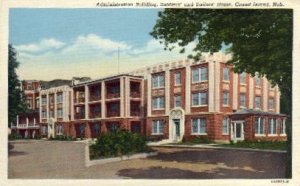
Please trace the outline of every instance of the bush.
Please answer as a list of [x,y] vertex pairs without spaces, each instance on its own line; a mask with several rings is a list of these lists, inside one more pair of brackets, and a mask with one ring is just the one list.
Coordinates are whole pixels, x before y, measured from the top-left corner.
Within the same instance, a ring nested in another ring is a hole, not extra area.
[[57,136],[54,138],[53,139],[52,134],[49,139],[50,140],[65,141],[74,141],[77,139],[75,138],[74,138],[70,136],[61,135]]
[[194,136],[196,137],[188,138],[183,138],[183,142],[182,140],[183,143],[198,144],[206,144],[211,143],[211,139],[210,141],[209,138],[206,136]]
[[19,134],[14,132],[14,133],[9,134],[8,137],[9,140],[14,140],[23,139],[23,137]]
[[97,138],[96,143],[90,146],[90,159],[95,159],[101,157],[112,157],[116,156],[127,155],[139,152],[144,152],[148,150],[148,148],[146,144],[146,138],[136,133],[132,133],[124,130],[116,130],[115,132],[111,132],[104,134],[102,134]]

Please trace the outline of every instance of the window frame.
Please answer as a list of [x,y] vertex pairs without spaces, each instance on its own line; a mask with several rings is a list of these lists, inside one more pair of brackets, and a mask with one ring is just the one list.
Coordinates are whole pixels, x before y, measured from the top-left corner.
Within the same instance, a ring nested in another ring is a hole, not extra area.
[[[223,68],[223,72],[222,81],[225,82],[230,82],[230,71],[229,67],[225,66]],[[228,76],[225,76],[226,75]],[[228,78],[225,78],[226,77]]]
[[[243,72],[239,74],[239,78],[240,82],[239,80],[240,83],[238,84],[242,85],[246,85],[246,80],[247,74],[244,72]],[[243,81],[240,80],[244,79],[243,80]]]
[[[206,91],[199,91],[201,92],[196,92],[192,93],[191,100],[192,98],[192,107],[198,107],[207,106],[208,104],[208,92]],[[199,104],[194,104],[194,95],[197,95],[198,103]],[[205,103],[203,105],[202,103],[202,99],[204,99],[201,95],[205,95]]]
[[[152,110],[164,110],[165,108],[165,97],[163,96],[154,96],[156,97],[152,97]],[[159,106],[163,105],[162,106],[162,107]]]
[[[201,117],[199,118],[192,118],[191,121],[191,135],[207,135],[207,121],[206,117]],[[194,125],[194,121],[198,122],[197,123],[196,126],[197,124],[197,130],[195,133],[193,129]],[[201,127],[203,129],[204,127],[204,131],[201,131]],[[204,123],[204,124],[202,123],[203,121]]]
[[[261,99],[263,97],[259,96],[256,95],[254,99],[254,103],[255,109],[262,109],[262,101]],[[259,107],[257,107],[257,103],[256,105],[257,101],[257,98],[260,98],[259,101]]]
[[[225,106],[229,106],[230,104],[229,105],[230,101],[230,96],[229,91],[223,91],[222,96],[222,105]],[[224,98],[225,98],[224,94],[227,94],[227,103],[224,103]]]
[[281,121],[280,126],[280,136],[286,136],[286,120],[287,119],[283,118],[279,121]]
[[[255,121],[254,125],[255,123],[255,128],[254,133],[255,131],[255,136],[263,136],[267,135],[265,133],[265,118],[261,117],[255,117]],[[261,126],[262,124],[262,128]]]
[[182,84],[181,79],[181,72],[180,71],[176,71],[174,74],[174,85],[177,86],[181,85]]
[[[276,118],[268,118],[268,136],[276,136],[277,134],[277,122]],[[275,134],[274,131],[274,126],[275,128]]]
[[[208,68],[205,66],[201,66],[199,67],[193,67],[192,70],[192,74],[191,72],[192,77],[191,77],[193,85],[194,83],[207,82],[208,80]],[[204,73],[202,73],[203,68],[204,69],[206,70],[205,77],[205,79],[202,79]],[[197,78],[198,79],[194,79],[194,74],[196,71],[198,75]]]
[[151,135],[164,135],[164,121],[162,120],[152,120],[151,131]]
[[[229,135],[229,118],[228,117],[224,117],[222,121],[222,135]],[[224,125],[224,121],[226,121],[226,132],[224,132],[225,126]]]
[[[177,108],[182,106],[182,102],[181,95],[174,95],[174,108]],[[175,99],[178,98],[179,98],[179,100]],[[176,104],[179,102],[179,105]]]
[[[239,107],[242,108],[246,108],[246,94],[244,93],[240,93],[239,96]],[[242,99],[241,99],[243,95],[244,99],[244,105],[241,104]]]
[[164,88],[165,86],[165,75],[163,74],[154,74],[156,75],[152,75],[152,88],[155,89]]
[[[274,110],[275,109],[274,106],[274,102],[275,102],[274,98],[269,98],[268,101],[268,109],[270,110]],[[270,106],[270,102],[272,99],[272,107]]]

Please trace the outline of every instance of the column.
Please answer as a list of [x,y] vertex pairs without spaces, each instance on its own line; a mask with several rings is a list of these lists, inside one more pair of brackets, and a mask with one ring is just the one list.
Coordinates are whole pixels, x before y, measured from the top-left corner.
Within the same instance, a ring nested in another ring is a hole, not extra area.
[[47,109],[46,107],[46,112],[47,116],[46,114],[47,118],[48,121],[49,117],[49,110],[50,112],[49,107],[49,95],[47,92],[46,96],[47,102],[46,101],[47,105],[46,103]]
[[105,82],[103,82],[105,81],[101,82],[101,118],[104,118],[102,119],[106,118],[105,113],[106,112],[105,101],[106,97],[105,99]]
[[33,123],[35,127],[36,124],[36,118],[34,116],[34,120]]
[[168,115],[170,111],[170,71],[171,70],[167,69],[165,71],[165,114]]
[[141,88],[140,86],[141,98],[141,106],[140,104],[141,108],[141,115],[144,116],[144,105],[145,99],[144,101],[145,97],[145,94],[144,89],[145,91],[144,86],[144,80],[145,82],[144,78],[141,82],[141,86],[140,84]]
[[276,85],[275,89],[276,95],[275,93],[276,97],[275,96],[276,101],[275,102],[276,108],[275,112],[278,113],[280,113],[280,94],[281,94],[277,85]]
[[55,90],[54,95],[54,118],[58,119],[57,118],[57,93]]
[[120,80],[120,117],[124,117],[125,114],[124,111],[125,110],[124,107],[125,100],[124,95],[124,79],[121,75]]
[[218,112],[220,111],[220,62],[216,61],[218,62],[215,62],[215,111]]
[[35,92],[33,92],[32,106],[32,109],[35,110],[36,109],[35,100]]
[[209,82],[208,80],[209,92],[209,99],[208,103],[209,107],[209,112],[214,112],[215,101],[214,97],[215,85],[215,74],[214,63],[216,62],[210,61],[208,63],[208,78]]
[[87,85],[83,86],[85,87],[85,119],[89,119],[89,110],[88,106],[89,96],[89,89]]
[[151,102],[152,98],[152,93],[151,95],[152,89],[152,85],[151,87],[152,83],[152,78],[150,73],[150,71],[148,75],[147,73],[147,91],[146,89],[147,93],[147,116],[151,116],[152,114],[151,110],[152,100]]
[[186,98],[185,103],[185,109],[186,113],[184,114],[189,114],[191,110],[190,111],[191,107],[191,70],[190,65],[188,65],[184,68],[186,68],[186,75],[185,79],[186,81],[186,85],[185,100]]
[[74,118],[74,103],[73,105],[74,101],[74,92],[73,87],[72,90],[68,93],[71,94],[70,97],[72,99],[68,100],[71,101],[71,105],[70,103],[71,107],[70,110],[71,108],[71,114],[70,112],[71,116],[71,119],[73,122]]
[[17,124],[17,129],[19,125],[19,115],[17,115],[17,122],[16,120]]
[[249,77],[249,108],[252,109],[254,108],[253,103],[254,105],[254,85],[253,78],[251,77]]
[[26,118],[26,126],[28,129],[29,121],[28,117],[26,117]]
[[234,73],[233,76],[233,84],[232,82],[233,86],[233,90],[232,103],[232,107],[233,109],[237,109],[237,101],[239,100],[237,95],[239,86],[238,85],[238,74]]
[[42,96],[40,91],[39,98],[39,120],[41,121],[39,121],[41,124],[42,116]]
[[125,103],[125,117],[130,117],[130,79],[127,77],[125,77],[125,101],[124,99]]

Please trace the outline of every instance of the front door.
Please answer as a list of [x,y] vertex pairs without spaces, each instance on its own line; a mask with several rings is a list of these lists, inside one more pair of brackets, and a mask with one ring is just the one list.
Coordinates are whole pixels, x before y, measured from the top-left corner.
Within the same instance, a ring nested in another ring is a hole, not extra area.
[[175,119],[173,120],[174,126],[174,140],[177,140],[180,136],[180,120],[179,119]]

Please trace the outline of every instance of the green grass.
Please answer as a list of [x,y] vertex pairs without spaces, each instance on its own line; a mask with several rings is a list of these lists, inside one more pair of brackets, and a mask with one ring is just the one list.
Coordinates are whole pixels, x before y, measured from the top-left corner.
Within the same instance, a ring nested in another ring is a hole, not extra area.
[[280,150],[287,150],[287,142],[283,141],[284,142],[276,141],[244,141],[240,141],[236,143],[224,144],[220,144],[216,146],[230,147],[241,148],[259,149],[263,149]]

